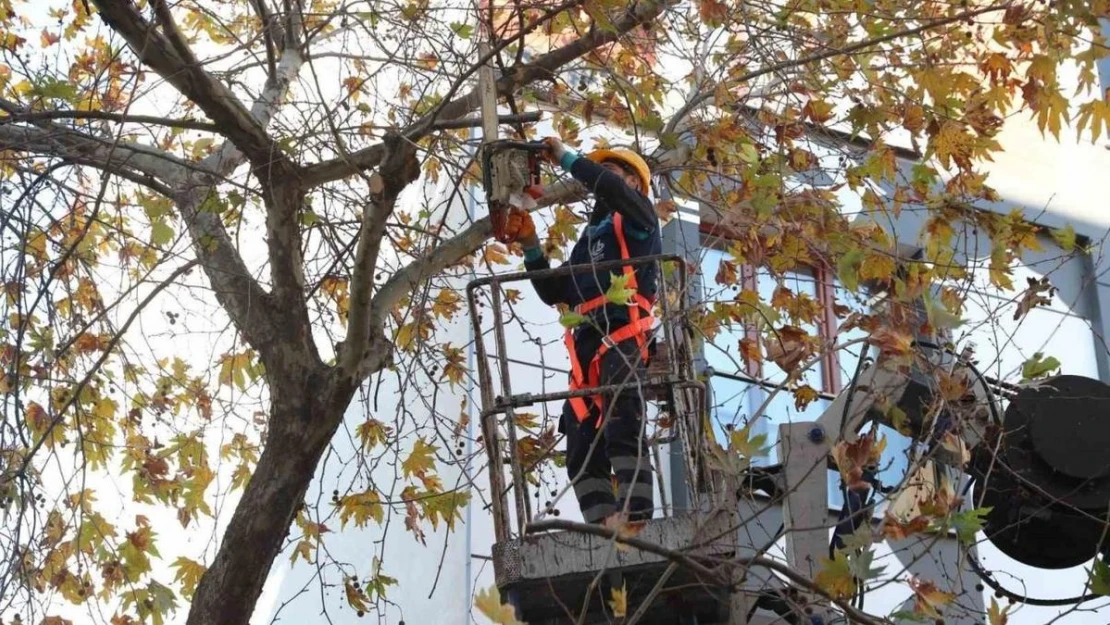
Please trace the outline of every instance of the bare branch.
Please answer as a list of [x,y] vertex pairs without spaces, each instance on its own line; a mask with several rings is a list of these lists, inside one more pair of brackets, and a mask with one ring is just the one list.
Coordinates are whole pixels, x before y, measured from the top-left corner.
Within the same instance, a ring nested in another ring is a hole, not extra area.
[[291,175],[296,168],[266,132],[263,126],[228,88],[204,71],[186,47],[186,59],[176,48],[186,45],[180,39],[180,34],[170,34],[171,40],[155,31],[154,26],[144,19],[136,7],[127,0],[94,0],[105,22],[126,40],[139,59],[201,108],[229,140],[245,153],[257,172],[267,180]]
[[177,119],[154,116],[122,114],[98,111],[57,110],[55,111],[38,111],[13,114],[6,118],[0,119],[0,125],[21,122],[32,123],[43,120],[66,119],[90,119],[111,121],[121,123],[148,124],[212,132],[218,132],[216,126],[210,123],[187,119]]
[[265,43],[268,69],[268,76],[272,77],[277,73],[275,45],[272,31],[273,25],[273,19],[266,4],[265,0],[251,0],[251,3],[258,15],[262,25],[263,38]]
[[[497,82],[497,93],[503,96],[511,93],[521,86],[537,80],[552,77],[556,70],[596,48],[614,41],[635,28],[655,19],[667,8],[673,4],[674,0],[650,0],[634,4],[621,18],[614,20],[612,29],[595,28],[588,34],[573,42],[538,57],[531,63],[516,66],[509,74],[501,76]],[[312,187],[348,176],[377,165],[384,154],[381,143],[352,153],[348,158],[339,158],[317,163],[306,168],[304,174],[305,185]],[[434,129],[437,121],[457,118],[476,108],[479,102],[478,91],[475,87],[466,94],[448,102],[434,112],[411,124],[402,134],[414,142]]]
[[364,211],[351,281],[351,301],[348,322],[349,332],[339,353],[339,375],[348,377],[355,384],[384,357],[369,350],[371,333],[380,329],[380,324],[371,325],[370,321],[373,315],[371,293],[378,256],[387,222],[394,209],[396,198],[404,188],[419,176],[420,170],[414,145],[398,135],[389,135],[386,140],[388,155],[380,168],[370,179],[371,195],[369,204]]
[[60,128],[52,129],[11,125],[0,125],[0,149],[31,153],[57,157],[93,166],[104,171],[115,173],[121,169],[131,170],[172,184],[183,180],[189,167],[188,163],[156,148],[124,142],[111,142],[81,132]]

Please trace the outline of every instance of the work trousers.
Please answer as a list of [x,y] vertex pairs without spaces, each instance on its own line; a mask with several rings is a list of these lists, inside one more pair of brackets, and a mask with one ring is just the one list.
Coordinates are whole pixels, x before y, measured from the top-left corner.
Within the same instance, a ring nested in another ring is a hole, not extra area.
[[[646,380],[645,369],[636,341],[632,339],[617,344],[602,357],[599,374],[599,385],[622,384],[623,388],[617,395],[605,395],[600,411],[591,398],[586,398],[590,409],[589,417],[579,422],[568,401],[563,405],[561,429],[566,435],[566,465],[584,520],[588,523],[599,523],[615,512],[628,512],[630,522],[650,519],[653,512],[653,477],[648,443],[643,431],[645,406],[641,385]],[[576,340],[576,351],[585,374],[600,342],[600,335],[590,332]]]

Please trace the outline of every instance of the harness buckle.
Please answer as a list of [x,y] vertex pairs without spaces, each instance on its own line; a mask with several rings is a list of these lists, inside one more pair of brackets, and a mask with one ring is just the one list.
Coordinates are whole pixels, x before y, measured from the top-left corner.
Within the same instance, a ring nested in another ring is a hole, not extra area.
[[602,344],[606,346],[609,349],[613,349],[616,347],[617,343],[612,339],[610,335],[604,335],[601,340]]

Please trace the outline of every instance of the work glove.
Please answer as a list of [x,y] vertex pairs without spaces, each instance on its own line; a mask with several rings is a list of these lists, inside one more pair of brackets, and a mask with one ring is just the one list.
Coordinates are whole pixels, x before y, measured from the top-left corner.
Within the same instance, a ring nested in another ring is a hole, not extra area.
[[559,164],[565,152],[565,148],[560,138],[553,136],[543,138],[543,142],[549,147],[546,154],[550,162],[554,164]]
[[530,214],[526,211],[514,207],[511,208],[507,219],[505,231],[506,238],[508,242],[519,242],[526,249],[539,246],[539,242],[536,232],[535,226]]

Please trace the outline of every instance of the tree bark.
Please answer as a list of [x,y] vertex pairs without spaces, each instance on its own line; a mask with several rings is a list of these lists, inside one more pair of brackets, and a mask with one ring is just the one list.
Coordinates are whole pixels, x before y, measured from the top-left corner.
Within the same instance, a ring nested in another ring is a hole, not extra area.
[[279,553],[319,462],[337,428],[357,386],[329,384],[329,370],[323,363],[316,361],[267,377],[271,392],[270,427],[262,454],[225,531],[217,555],[197,586],[186,625],[246,625],[250,620],[272,565]]

